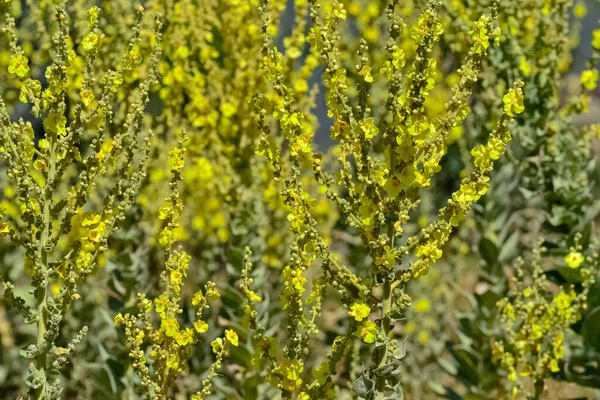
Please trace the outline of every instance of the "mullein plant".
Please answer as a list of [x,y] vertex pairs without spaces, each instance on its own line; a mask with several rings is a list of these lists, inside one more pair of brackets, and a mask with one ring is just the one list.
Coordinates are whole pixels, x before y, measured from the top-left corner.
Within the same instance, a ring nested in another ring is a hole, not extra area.
[[[118,314],[115,318],[115,327],[122,323],[125,325],[125,335],[133,368],[140,379],[140,393],[150,399],[167,399],[171,398],[175,381],[184,371],[188,371],[188,362],[201,336],[208,331],[209,325],[203,318],[203,311],[209,308],[209,301],[221,297],[214,283],[209,281],[205,286],[204,291],[196,291],[191,301],[196,310],[192,327],[182,328],[177,317],[184,312],[181,306],[181,290],[187,276],[191,258],[181,246],[177,246],[173,231],[177,228],[183,205],[178,186],[182,179],[181,173],[185,163],[186,151],[184,143],[188,138],[182,132],[178,145],[170,151],[168,157],[172,176],[169,182],[170,194],[158,212],[162,225],[158,240],[163,249],[165,268],[161,275],[162,293],[153,300],[148,299],[142,292],[137,294],[137,313]],[[224,335],[213,340],[211,346],[216,357],[208,376],[202,380],[202,388],[190,397],[194,400],[202,400],[211,394],[211,379],[218,374],[225,356],[230,346],[238,346],[238,337],[235,331],[227,330]],[[159,327],[155,327],[153,322],[156,318]]]
[[[36,138],[31,123],[21,120],[12,122],[4,102],[0,100],[1,155],[7,176],[16,193],[12,201],[16,207],[9,213],[2,211],[2,234],[8,246],[19,249],[23,252],[25,273],[29,276],[31,285],[30,296],[18,296],[9,280],[11,274],[2,277],[4,299],[9,306],[18,310],[26,323],[35,326],[37,338],[20,353],[31,361],[24,377],[34,399],[57,399],[61,397],[61,371],[87,331],[83,325],[78,335],[68,338],[60,336],[61,325],[72,303],[80,300],[79,285],[97,269],[99,261],[108,250],[108,237],[120,227],[145,177],[145,167],[151,144],[151,132],[142,127],[144,109],[148,101],[150,88],[156,81],[160,50],[160,20],[156,21],[156,41],[148,61],[147,75],[141,81],[122,128],[114,133],[109,130],[115,101],[126,72],[136,65],[131,62],[140,31],[139,23],[118,65],[100,74],[95,67],[103,36],[98,26],[99,9],[95,7],[88,10],[87,33],[80,44],[84,66],[77,102],[70,108],[67,87],[73,77],[68,74],[77,53],[69,30],[70,24],[65,1],[54,8],[54,28],[51,34],[51,62],[44,70],[47,84],[43,85],[31,75],[32,66],[17,41],[14,17],[6,13],[3,33],[8,36],[11,55],[8,72],[14,75],[20,87],[20,101],[31,104],[31,116],[42,121],[43,132]],[[110,185],[98,186],[103,179],[109,179]],[[141,19],[144,9],[140,6],[137,12]]]
[[[488,141],[473,150],[474,168],[438,215],[439,219],[409,238],[403,238],[403,227],[418,204],[420,190],[429,186],[432,178],[440,169],[440,161],[446,151],[445,141],[454,127],[460,125],[469,113],[468,100],[491,44],[499,38],[500,32],[495,23],[496,3],[492,4],[489,16],[483,15],[471,25],[471,46],[443,115],[430,120],[424,111],[428,95],[434,85],[435,58],[431,54],[443,31],[438,2],[429,1],[414,26],[408,27],[398,13],[400,4],[394,0],[386,9],[389,25],[386,66],[378,73],[370,66],[367,41],[361,42],[356,70],[360,77],[357,104],[351,104],[347,95],[349,84],[346,69],[340,65],[339,27],[346,18],[346,11],[340,2],[334,0],[323,12],[321,3],[310,1],[311,27],[307,38],[311,51],[323,63],[328,114],[333,120],[330,137],[339,142],[338,168],[333,175],[322,161],[322,155],[314,151],[312,145],[313,130],[294,102],[295,89],[285,84],[286,57],[273,47],[269,29],[269,13],[265,7],[262,31],[264,37],[262,73],[272,83],[277,96],[268,100],[259,95],[255,102],[258,124],[263,136],[258,151],[271,161],[289,212],[290,229],[296,238],[290,248],[289,264],[282,271],[284,309],[288,312],[286,332],[287,340],[280,357],[262,357],[267,366],[267,380],[282,390],[284,398],[335,398],[334,381],[338,363],[346,355],[355,337],[371,348],[371,363],[354,382],[353,388],[361,398],[383,398],[389,393],[401,394],[399,385],[401,349],[392,330],[410,303],[410,297],[403,292],[407,282],[427,274],[429,267],[442,256],[442,248],[474,202],[486,193],[493,164],[504,152],[510,137],[509,127],[515,115],[524,111],[522,83],[516,81],[503,97],[504,111]],[[357,232],[372,261],[363,271],[354,271],[332,255],[329,244],[319,235],[311,209],[313,201],[299,178],[303,167],[311,164],[316,181],[327,189],[327,196],[338,208],[346,223]],[[314,371],[312,379],[303,376],[308,340],[317,332],[316,317],[330,285],[337,292],[348,312],[345,334],[337,336],[325,361]],[[379,76],[387,81],[386,115],[378,122],[370,115],[369,86]],[[416,56],[408,66],[396,42],[405,29],[410,31]],[[270,116],[274,117],[289,149],[285,157],[273,136]],[[319,259],[320,273],[308,294],[305,273]],[[257,343],[258,350],[270,348],[261,342]],[[375,149],[376,144],[386,149],[382,152]]]
[[[510,157],[503,158],[502,164],[492,178],[492,190],[459,236],[478,253],[461,255],[455,254],[450,262],[455,265],[480,258],[473,308],[470,312],[459,311],[456,316],[465,325],[454,348],[455,366],[449,371],[468,387],[469,394],[487,396],[493,390],[507,390],[520,375],[513,372],[505,386],[506,371],[498,371],[491,362],[493,349],[490,336],[504,337],[495,314],[505,312],[506,305],[512,308],[519,297],[508,293],[504,265],[513,263],[516,255],[534,246],[540,234],[546,239],[547,251],[538,251],[536,257],[552,259],[588,251],[589,237],[595,231],[594,222],[597,211],[594,192],[598,175],[597,158],[592,149],[597,137],[597,126],[580,123],[588,110],[592,91],[596,88],[600,41],[600,30],[594,31],[591,45],[593,52],[582,73],[570,74],[571,52],[578,43],[577,19],[583,16],[583,5],[561,0],[553,6],[534,7],[539,3],[502,2],[498,9],[502,30],[511,33],[501,38],[499,48],[491,50],[491,57],[479,82],[481,90],[473,107],[474,113],[467,121],[464,134],[459,143],[464,152],[498,110],[498,102],[494,97],[494,92],[518,75],[525,81],[525,109],[513,129],[515,137],[509,148]],[[546,268],[537,272],[536,280],[522,285],[550,285],[550,280],[566,286],[573,283],[570,293],[582,300],[582,304],[572,302],[572,313],[578,317],[564,322],[560,328],[565,334],[565,355],[572,356],[571,346],[581,347],[575,333],[584,333],[576,322],[586,319],[585,295],[595,278],[594,273],[578,274],[568,273],[570,265],[565,261],[567,266],[550,262],[538,262]],[[459,57],[469,19],[483,8],[481,4],[452,2],[445,7],[456,20],[444,46]],[[585,381],[586,371],[573,359],[560,362],[561,357],[553,362],[551,372],[553,379]],[[450,280],[463,280],[475,271],[459,267],[448,276]],[[528,307],[542,314],[548,305],[543,302],[529,303]],[[544,387],[543,379],[550,377],[550,372],[536,375],[538,392]],[[573,251],[574,239],[580,232],[588,239],[578,241],[580,250]],[[571,74],[577,77],[573,84],[563,85]],[[496,307],[497,298],[504,298],[501,309]],[[593,365],[593,350],[585,351]],[[524,388],[513,386],[516,394]],[[465,368],[466,363],[472,363],[473,368]],[[594,251],[589,249],[592,264]],[[547,34],[534,34],[536,29]],[[576,21],[571,23],[571,11]]]
[[[512,279],[513,288],[506,297],[498,302],[500,326],[504,333],[493,345],[493,358],[506,372],[508,380],[513,383],[509,394],[514,398],[523,393],[534,399],[539,399],[547,390],[544,380],[560,370],[559,363],[565,355],[565,343],[572,334],[571,326],[580,320],[587,306],[587,299],[590,289],[594,285],[599,263],[598,243],[593,243],[585,251],[578,242],[581,238],[577,237],[576,242],[565,259],[568,267],[579,272],[582,282],[580,290],[576,292],[573,284],[565,285],[558,290],[551,288],[551,284],[545,275],[543,255],[549,250],[540,244],[533,251],[533,255],[528,259],[519,258],[515,267],[516,274]],[[527,379],[531,384],[527,385]]]

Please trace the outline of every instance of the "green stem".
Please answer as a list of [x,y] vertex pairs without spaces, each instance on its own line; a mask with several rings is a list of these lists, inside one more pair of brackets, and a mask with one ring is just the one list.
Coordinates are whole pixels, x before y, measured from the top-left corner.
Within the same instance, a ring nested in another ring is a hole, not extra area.
[[[46,286],[44,283],[43,287],[38,288],[36,299],[38,306],[37,308],[39,317],[38,326],[37,344],[39,350],[44,340],[44,336],[46,332],[47,319],[46,306],[46,297],[47,293]],[[36,360],[36,368],[38,372],[38,376],[42,379],[42,383],[36,390],[36,400],[43,400],[45,396],[46,382],[46,350],[38,353]],[[44,264],[46,264],[46,260],[44,260]]]
[[[392,301],[392,285],[393,283],[388,273],[384,279],[380,332],[386,340],[384,348],[377,353],[377,368],[384,366],[386,364],[389,347],[388,337],[391,330],[390,318],[389,315],[391,311]],[[385,397],[385,377],[377,377],[375,382],[376,396],[376,400],[383,400]],[[390,145],[390,177],[394,176],[395,172],[395,153],[394,144],[393,141]],[[388,224],[388,235],[390,239],[390,247],[393,248],[395,244],[394,224],[390,217]]]
[[50,210],[52,199],[52,187],[56,166],[56,155],[57,139],[56,134],[51,134],[50,161],[50,165],[44,192],[43,217],[44,228],[41,234],[38,252],[38,255],[41,260],[41,272],[42,280],[40,285],[36,291],[37,308],[39,317],[37,325],[37,339],[38,353],[36,357],[36,368],[38,373],[38,377],[41,378],[41,385],[36,389],[35,396],[36,400],[43,400],[45,397],[47,381],[46,373],[47,355],[47,349],[42,349],[42,345],[45,341],[44,337],[47,330],[47,322],[48,318],[46,306],[47,306],[47,288],[48,254],[45,244],[50,234],[50,227],[51,219]]
[[[389,342],[387,341],[391,328],[389,314],[391,310],[392,300],[392,283],[390,279],[386,278],[384,284],[383,291],[384,289],[382,311],[381,325],[380,329],[382,334],[386,338],[386,342],[384,348],[378,352],[377,368],[386,365],[389,346]],[[385,377],[376,377],[376,400],[382,400],[385,398]]]
[[544,390],[544,381],[542,380],[540,381],[536,381],[535,386],[535,392],[534,399],[537,400],[541,398],[543,394]]

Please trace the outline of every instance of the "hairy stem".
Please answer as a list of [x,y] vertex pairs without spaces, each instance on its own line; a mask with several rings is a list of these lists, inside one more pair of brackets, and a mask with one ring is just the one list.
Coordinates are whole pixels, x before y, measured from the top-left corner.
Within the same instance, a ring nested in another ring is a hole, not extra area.
[[56,157],[57,137],[55,133],[51,134],[50,159],[50,166],[44,192],[43,217],[44,226],[41,235],[38,251],[38,255],[41,260],[41,275],[42,279],[40,285],[36,291],[37,308],[39,317],[37,325],[38,332],[37,339],[38,353],[36,357],[36,368],[38,373],[38,377],[42,380],[41,385],[36,388],[36,400],[42,400],[45,396],[47,380],[46,373],[46,361],[47,349],[42,346],[45,341],[45,336],[47,328],[47,292],[48,252],[45,245],[50,233],[50,229],[51,219],[50,210],[53,192],[52,188],[56,167]]

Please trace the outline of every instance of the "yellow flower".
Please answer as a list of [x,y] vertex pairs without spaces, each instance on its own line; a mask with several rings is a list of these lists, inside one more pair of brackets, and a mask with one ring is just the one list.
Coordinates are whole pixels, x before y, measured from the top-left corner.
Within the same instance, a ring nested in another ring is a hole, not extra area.
[[370,42],[375,43],[379,40],[380,36],[380,32],[378,28],[374,26],[368,26],[370,27],[366,27],[363,34],[365,39]]
[[83,270],[85,268],[89,266],[92,260],[92,255],[89,253],[85,251],[80,251],[76,260],[76,265],[79,270]]
[[217,353],[222,349],[223,345],[223,340],[220,338],[216,338],[211,342],[211,346],[214,353]]
[[237,109],[233,104],[229,103],[222,103],[220,107],[220,110],[222,114],[225,118],[229,118],[233,116],[236,113]]
[[302,53],[300,49],[298,47],[294,46],[287,48],[287,52],[286,55],[291,59],[296,59],[300,57]]
[[569,308],[572,300],[570,295],[566,294],[568,293],[561,292],[554,297],[553,302],[557,305],[559,309],[565,310]]
[[160,232],[159,242],[162,246],[166,246],[169,244],[173,237],[173,231],[166,227]]
[[0,221],[0,234],[5,234],[10,233],[11,227],[11,223],[9,222],[4,222]]
[[238,339],[238,335],[233,330],[229,329],[230,330],[226,330],[225,334],[226,338],[232,345],[237,347],[239,342]]
[[358,16],[361,10],[360,3],[356,1],[352,1],[349,6],[348,9],[348,13],[353,16]]
[[154,303],[156,311],[157,312],[158,312],[162,317],[168,305],[169,301],[167,296],[163,294],[158,297],[158,298],[154,299]]
[[171,210],[172,210],[171,204],[169,204],[159,208],[159,218],[160,220],[164,220],[168,218],[171,214]]
[[36,170],[43,171],[47,168],[47,163],[42,159],[39,158],[34,161],[34,167]]
[[163,319],[161,322],[161,330],[169,337],[174,337],[178,334],[179,330],[179,324],[176,318],[166,318],[168,319]]
[[170,354],[168,358],[166,363],[167,367],[171,369],[175,369],[178,367],[179,363],[179,354],[177,353],[173,353],[175,354]]
[[192,304],[195,306],[199,305],[203,298],[203,295],[201,291],[197,291],[194,295],[192,299]]
[[194,327],[198,333],[204,333],[208,330],[209,326],[205,321],[199,320],[195,322]]
[[376,339],[378,331],[377,323],[370,321],[366,320],[361,323],[356,331],[355,336],[361,339],[366,343],[374,343]]
[[14,74],[20,77],[25,77],[29,73],[28,60],[27,56],[21,55],[11,56],[10,63],[8,69],[9,73]]
[[99,35],[93,32],[90,32],[84,37],[82,41],[82,45],[83,49],[87,52],[94,50],[94,49],[98,44],[100,39]]
[[378,133],[378,129],[376,125],[375,126],[375,121],[372,117],[366,119],[362,121],[360,125],[361,129],[364,133],[367,139],[371,139],[375,137]]
[[118,313],[114,318],[114,327],[117,327],[120,323],[124,323],[125,320],[124,319],[121,313]]
[[137,332],[136,338],[136,342],[139,344],[142,344],[145,337],[145,335],[144,331],[138,329]]
[[564,260],[570,268],[575,269],[580,267],[584,260],[584,257],[582,253],[573,251],[566,255],[564,259]]
[[89,108],[95,98],[95,97],[91,91],[87,90],[79,92],[80,96],[82,102],[86,108]]
[[55,133],[60,136],[66,135],[66,123],[67,121],[65,116],[56,112],[52,112],[43,120],[43,125],[46,130],[50,132]]
[[183,275],[180,271],[176,270],[172,270],[170,274],[170,279],[173,284],[178,286],[179,284],[180,286],[183,276]]
[[363,302],[362,301],[358,301],[354,303],[350,306],[350,311],[348,311],[348,315],[353,317],[357,321],[361,321],[369,316],[371,311],[370,307]]
[[528,364],[526,364],[522,369],[520,372],[520,375],[523,376],[530,376],[533,371],[532,366]]
[[511,303],[507,303],[509,304],[506,304],[505,312],[508,318],[512,320],[515,320],[515,315],[514,308]]
[[520,62],[519,70],[526,76],[529,76],[531,73],[531,67],[529,63],[525,57],[521,57]]
[[251,290],[247,290],[247,292],[246,292],[248,297],[251,302],[262,302],[262,298],[255,292]]
[[106,232],[107,228],[105,223],[101,221],[96,228],[90,230],[88,237],[91,242],[98,243]]
[[298,397],[298,400],[310,400],[310,396],[306,393],[305,392],[301,392]]
[[586,70],[582,72],[580,80],[581,84],[588,90],[592,90],[596,89],[599,76],[599,74],[598,70],[594,69],[592,70]]
[[592,45],[596,50],[600,50],[600,29],[596,29],[598,30],[594,30],[593,33]]
[[428,312],[430,309],[430,303],[428,299],[426,298],[422,298],[424,299],[421,299],[415,303],[415,311],[420,312]]
[[543,335],[543,331],[542,326],[541,326],[538,324],[533,324],[531,328],[533,337],[536,339],[540,339]]
[[324,361],[325,362],[321,362],[319,367],[313,370],[313,376],[322,386],[327,381],[330,376],[329,365],[329,363]]
[[97,159],[101,161],[105,159],[108,154],[111,153],[116,143],[117,142],[113,139],[108,139],[101,145],[100,150],[96,155]]
[[346,18],[346,11],[342,3],[337,3],[337,6],[333,8],[332,12],[333,16],[339,19],[345,20]]
[[220,295],[217,290],[214,286],[214,283],[213,286],[211,286],[207,287],[206,292],[206,297],[210,300],[214,300],[220,297]]
[[364,66],[358,74],[362,76],[366,82],[373,82],[374,80],[371,74],[371,72],[372,68],[369,66]]
[[187,329],[181,331],[177,333],[175,337],[177,342],[180,346],[185,346],[192,343],[193,341],[193,333],[191,329],[187,328]]
[[484,16],[478,21],[474,23],[473,28],[469,33],[472,36],[474,44],[474,52],[477,54],[481,54],[485,52],[489,46],[489,36],[486,27],[486,17]]
[[505,112],[509,116],[513,116],[513,114],[521,114],[524,110],[524,101],[521,88],[515,89],[510,89],[508,93],[503,97],[504,107]]
[[177,147],[169,151],[168,160],[169,163],[172,171],[177,171],[183,168],[184,166],[183,152],[181,148]]
[[299,388],[302,383],[301,374],[304,370],[304,366],[301,361],[297,360],[289,361],[285,360],[282,367],[284,374],[285,378],[283,384],[284,390],[292,391]]
[[180,45],[182,46],[177,47],[177,48],[175,51],[176,54],[179,58],[186,59],[189,57],[190,53],[190,49],[186,46]]
[[81,224],[84,227],[94,226],[98,224],[99,223],[101,218],[100,215],[92,213],[84,213],[83,218]]
[[306,80],[302,79],[299,79],[294,82],[294,90],[297,92],[304,93],[308,91],[309,87],[309,86]]
[[578,18],[582,18],[587,14],[587,10],[585,5],[586,4],[580,3],[576,5],[573,10],[574,12],[574,16]]

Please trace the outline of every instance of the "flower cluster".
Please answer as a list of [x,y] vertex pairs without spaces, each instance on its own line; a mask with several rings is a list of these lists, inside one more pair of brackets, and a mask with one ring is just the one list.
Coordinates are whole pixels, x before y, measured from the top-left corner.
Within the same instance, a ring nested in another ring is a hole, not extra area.
[[[141,379],[142,392],[150,398],[168,399],[176,380],[181,373],[188,370],[187,364],[194,347],[202,334],[206,333],[209,327],[203,316],[203,311],[209,308],[208,302],[221,297],[213,282],[207,282],[204,292],[198,290],[193,296],[191,303],[196,309],[193,327],[181,328],[178,317],[184,310],[180,307],[181,297],[181,290],[188,271],[191,258],[181,247],[176,247],[172,232],[177,226],[182,207],[178,186],[181,181],[186,149],[184,144],[187,140],[185,133],[181,133],[177,147],[173,148],[169,153],[170,168],[172,176],[170,182],[170,196],[165,199],[165,204],[159,211],[159,217],[163,222],[163,228],[159,234],[159,241],[164,250],[165,268],[161,275],[163,292],[152,301],[140,292],[137,297],[137,313],[116,314],[114,321],[115,327],[121,323],[125,325],[129,355],[133,362],[133,367]],[[229,346],[238,346],[238,335],[232,330],[227,330],[224,338],[216,338],[211,344],[216,359],[208,376],[202,382],[202,389],[191,397],[196,400],[202,400],[211,393],[211,380],[218,372]],[[153,328],[152,310],[158,315],[159,328]],[[145,358],[147,354],[145,348],[148,344],[150,348],[149,359]]]
[[[598,266],[598,258],[594,247],[590,247],[590,256],[580,270],[583,281],[583,289],[576,293],[573,287],[564,287],[557,291],[552,289],[542,266],[542,255],[548,250],[543,247],[535,248],[531,260],[518,259],[515,269],[516,274],[513,278],[514,288],[507,297],[499,301],[500,321],[504,332],[501,339],[494,342],[493,349],[493,358],[506,370],[508,380],[514,383],[510,393],[514,398],[527,390],[523,383],[523,379],[531,378],[535,391],[536,399],[546,390],[544,380],[552,374],[560,371],[559,362],[564,358],[564,346],[565,336],[569,334],[569,327],[581,319],[590,289],[593,285]],[[581,256],[582,260],[576,260],[578,268],[584,260],[583,254],[572,252]],[[572,261],[569,266],[574,265]]]

